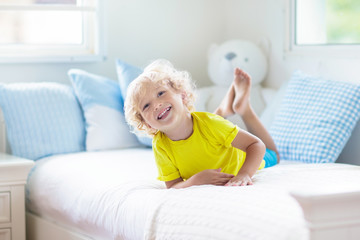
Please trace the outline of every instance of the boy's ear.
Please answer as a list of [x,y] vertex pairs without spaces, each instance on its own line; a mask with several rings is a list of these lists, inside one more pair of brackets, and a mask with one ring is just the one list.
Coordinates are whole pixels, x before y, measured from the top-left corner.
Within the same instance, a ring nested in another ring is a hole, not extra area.
[[186,92],[181,92],[181,95],[183,102],[187,102],[187,96]]
[[185,92],[181,92],[181,99],[183,100],[183,104],[187,104],[187,94]]

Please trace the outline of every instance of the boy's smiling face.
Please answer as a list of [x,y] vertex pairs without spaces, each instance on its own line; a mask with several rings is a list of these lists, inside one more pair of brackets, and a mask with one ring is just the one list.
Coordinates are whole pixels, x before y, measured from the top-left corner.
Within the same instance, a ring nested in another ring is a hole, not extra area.
[[186,107],[183,102],[185,94],[175,91],[171,86],[167,85],[157,85],[150,82],[145,82],[144,85],[145,90],[139,102],[139,110],[141,115],[144,119],[147,126],[165,133],[172,130],[176,129],[178,125],[186,114],[188,112]]

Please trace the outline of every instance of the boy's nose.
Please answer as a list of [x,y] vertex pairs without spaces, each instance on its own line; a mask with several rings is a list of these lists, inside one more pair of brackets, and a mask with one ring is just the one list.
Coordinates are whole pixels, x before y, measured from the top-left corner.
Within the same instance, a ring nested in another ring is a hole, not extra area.
[[155,106],[155,110],[158,110],[160,107],[161,109],[162,103],[156,103]]

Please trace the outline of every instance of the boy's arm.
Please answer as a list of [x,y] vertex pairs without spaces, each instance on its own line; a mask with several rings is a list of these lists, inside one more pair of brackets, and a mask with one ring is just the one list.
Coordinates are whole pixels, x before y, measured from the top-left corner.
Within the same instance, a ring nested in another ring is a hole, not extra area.
[[237,148],[245,152],[246,152],[246,157],[245,161],[243,165],[236,176],[229,181],[226,185],[234,185],[239,186],[239,185],[243,186],[252,184],[251,177],[255,174],[261,163],[265,154],[266,148],[264,143],[260,139],[253,135],[247,132],[240,129],[237,135],[232,142],[232,146]]
[[225,173],[222,173],[220,168],[218,169],[210,169],[204,170],[194,175],[187,180],[185,182],[181,177],[171,181],[166,181],[165,183],[167,188],[184,188],[196,185],[202,185],[206,184],[219,185],[223,186],[225,184],[232,178],[234,177],[234,175]]

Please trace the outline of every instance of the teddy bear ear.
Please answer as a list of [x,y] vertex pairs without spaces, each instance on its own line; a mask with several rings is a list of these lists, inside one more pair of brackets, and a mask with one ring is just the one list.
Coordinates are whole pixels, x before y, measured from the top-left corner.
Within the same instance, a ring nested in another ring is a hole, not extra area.
[[212,58],[212,56],[216,50],[217,50],[219,46],[217,44],[213,43],[214,44],[211,44],[208,50],[208,59]]
[[265,55],[267,59],[270,53],[271,44],[269,40],[270,39],[264,38],[262,38],[258,40],[258,44],[257,44],[260,49],[261,49],[264,54],[265,54]]

